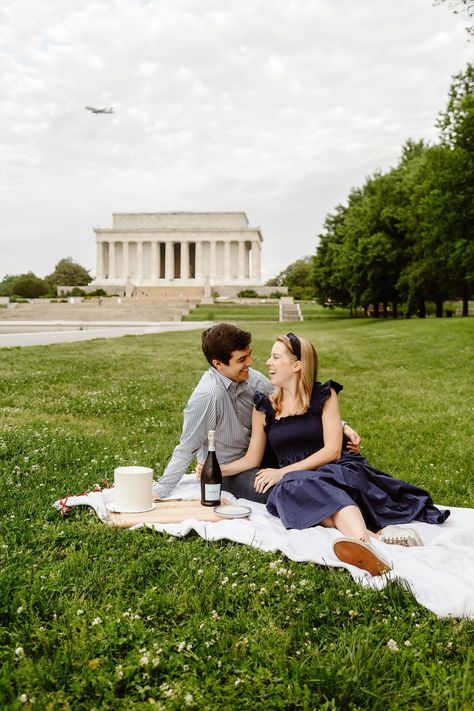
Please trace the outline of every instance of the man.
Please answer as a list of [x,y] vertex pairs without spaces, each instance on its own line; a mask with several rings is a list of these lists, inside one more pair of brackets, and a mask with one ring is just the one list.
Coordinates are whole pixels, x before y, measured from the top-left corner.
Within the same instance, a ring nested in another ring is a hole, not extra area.
[[[253,362],[251,355],[251,334],[227,323],[220,323],[202,333],[202,350],[211,367],[204,373],[185,407],[183,428],[180,440],[162,476],[155,486],[155,494],[161,498],[168,497],[196,457],[200,461],[204,461],[207,450],[208,430],[215,430],[216,455],[221,464],[230,463],[246,454],[250,439],[254,393],[258,391],[268,395],[274,389],[267,378],[250,367]],[[259,467],[237,475],[223,478],[223,490],[228,491],[237,497],[265,503],[269,493],[259,494],[254,489],[255,475]],[[361,437],[343,422],[344,432],[357,451]],[[275,466],[269,450],[262,466]]]

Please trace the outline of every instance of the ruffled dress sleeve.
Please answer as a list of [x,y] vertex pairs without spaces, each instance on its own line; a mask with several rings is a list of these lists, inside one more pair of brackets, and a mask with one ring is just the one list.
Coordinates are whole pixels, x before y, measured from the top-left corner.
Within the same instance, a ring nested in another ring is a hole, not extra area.
[[275,420],[275,412],[268,397],[262,393],[257,391],[254,396],[254,403],[257,410],[265,413],[266,417],[266,426]]
[[330,397],[331,389],[334,389],[337,395],[343,389],[343,385],[333,380],[329,380],[324,383],[317,382],[314,384],[311,402],[310,406],[310,410],[314,412],[321,412],[324,402]]

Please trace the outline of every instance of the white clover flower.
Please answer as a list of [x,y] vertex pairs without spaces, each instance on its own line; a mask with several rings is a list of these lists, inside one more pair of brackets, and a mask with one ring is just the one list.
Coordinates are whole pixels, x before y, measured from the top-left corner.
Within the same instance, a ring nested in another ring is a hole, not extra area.
[[20,702],[23,704],[27,703],[28,702],[28,698],[27,694],[23,693],[22,693],[19,698]]
[[92,626],[96,626],[102,623],[102,619],[99,617],[95,617],[91,624]]
[[183,671],[188,671],[189,669],[189,665],[185,664],[184,666],[183,664]]
[[228,576],[226,576],[222,579],[221,584],[221,585],[225,585],[229,580]]
[[238,582],[233,582],[231,586],[232,588],[236,588],[238,584],[236,583]]
[[17,609],[17,613],[20,614],[22,613],[24,608],[22,607],[24,606],[19,606]]
[[412,644],[410,640],[405,640],[404,642],[404,646],[408,647],[412,646]]
[[185,704],[189,706],[190,705],[193,703],[193,696],[191,693],[187,693],[184,698]]
[[239,678],[237,678],[234,683],[235,686],[238,686],[243,683],[243,680]]
[[159,665],[160,661],[160,657],[159,656],[152,658],[152,663],[153,667],[157,667]]
[[387,647],[392,651],[399,651],[399,649],[398,645],[396,641],[392,639],[389,639],[387,643]]
[[24,651],[23,647],[20,646],[15,649],[15,655],[19,658],[23,657],[24,655]]
[[186,643],[184,640],[177,645],[177,650],[178,652],[182,652],[186,647]]
[[216,620],[220,619],[220,617],[216,610],[212,610],[211,615],[212,619]]
[[255,590],[257,586],[256,585],[255,583],[250,583],[249,585],[249,589],[254,590]]
[[197,575],[202,576],[204,571],[202,570],[204,569],[198,569],[197,571]]
[[143,653],[139,660],[141,666],[146,666],[149,662],[149,658],[148,653]]
[[84,610],[80,609],[79,608],[76,612],[76,615],[79,616],[83,615],[84,614]]

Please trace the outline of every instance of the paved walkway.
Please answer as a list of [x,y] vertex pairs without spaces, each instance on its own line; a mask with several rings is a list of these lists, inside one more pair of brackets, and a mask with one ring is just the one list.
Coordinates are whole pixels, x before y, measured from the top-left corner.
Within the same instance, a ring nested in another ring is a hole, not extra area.
[[1,321],[0,326],[1,331],[12,330],[16,332],[5,333],[0,332],[0,348],[45,345],[57,343],[80,341],[103,338],[119,337],[127,335],[143,335],[173,331],[202,330],[212,325],[212,322],[155,322],[120,324],[116,322],[111,326],[105,326],[99,322],[87,322],[82,325],[78,323],[73,324],[66,322],[41,322],[37,321],[21,322],[11,322]]

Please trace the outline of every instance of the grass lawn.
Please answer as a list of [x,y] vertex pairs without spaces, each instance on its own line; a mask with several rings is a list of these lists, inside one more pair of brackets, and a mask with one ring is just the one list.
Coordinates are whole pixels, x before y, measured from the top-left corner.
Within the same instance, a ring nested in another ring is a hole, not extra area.
[[[299,563],[233,543],[209,543],[196,536],[179,539],[145,530],[131,532],[107,528],[87,509],[74,509],[65,521],[50,507],[62,495],[89,490],[104,479],[112,482],[114,467],[124,463],[151,466],[160,475],[180,434],[182,408],[205,366],[198,332],[183,332],[0,351],[0,518],[2,531],[0,577],[0,709],[236,709],[447,709],[472,710],[474,621],[438,619],[395,583],[380,593],[357,587],[345,571]],[[340,397],[343,416],[363,435],[364,453],[374,465],[430,489],[437,504],[474,506],[472,451],[474,408],[472,393],[474,318],[400,321],[323,319],[284,326],[312,338],[320,354],[322,380],[332,377],[345,385]],[[264,363],[280,323],[260,323],[254,330],[255,366],[265,372]]]

